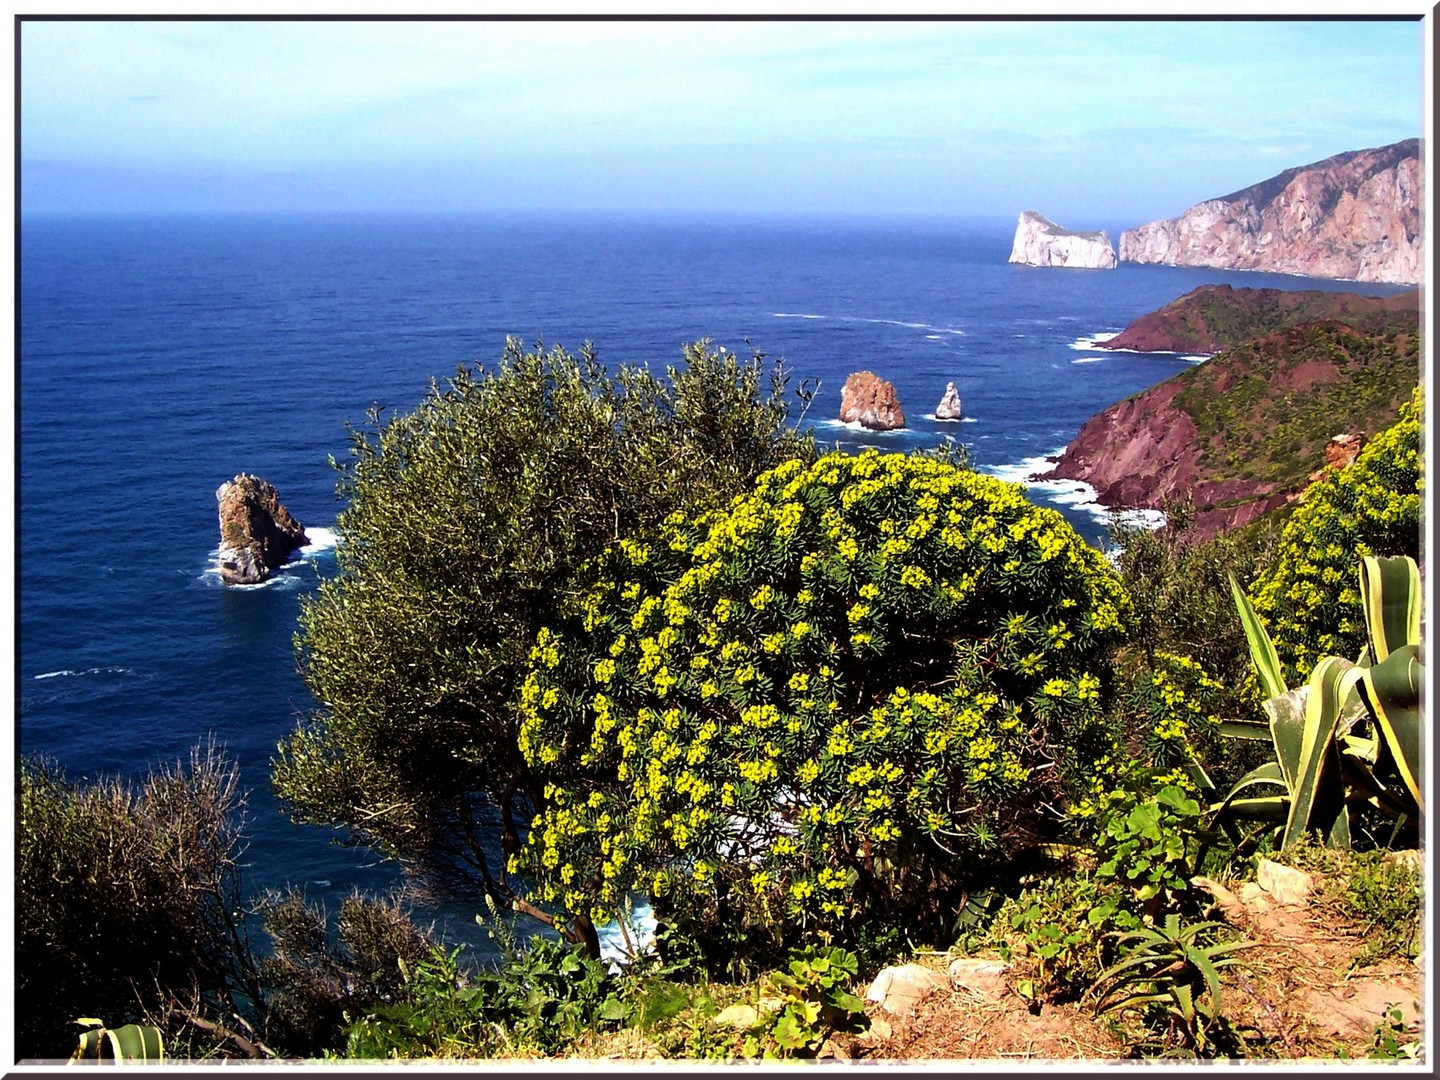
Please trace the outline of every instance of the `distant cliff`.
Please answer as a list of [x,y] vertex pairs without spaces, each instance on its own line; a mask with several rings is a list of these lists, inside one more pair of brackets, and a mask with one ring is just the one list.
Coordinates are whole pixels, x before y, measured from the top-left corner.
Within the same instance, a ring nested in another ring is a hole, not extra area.
[[1114,269],[1117,265],[1115,251],[1107,232],[1078,232],[1065,229],[1035,211],[1027,210],[1020,214],[1009,260],[1012,264],[1099,269]]
[[1327,448],[1336,434],[1373,434],[1393,421],[1419,378],[1418,310],[1390,312],[1372,332],[1364,334],[1336,319],[1307,323],[1253,339],[1117,404],[1087,421],[1047,477],[1081,480],[1095,487],[1103,505],[1160,508],[1166,500],[1190,498],[1196,508],[1195,529],[1202,536],[1247,523],[1302,491],[1311,473],[1325,465]]
[[1418,293],[1411,292],[1383,298],[1364,296],[1355,293],[1242,288],[1237,290],[1229,285],[1204,285],[1131,323],[1119,336],[1095,344],[1096,348],[1212,354],[1259,336],[1305,322],[1336,318],[1361,331],[1386,326],[1393,312],[1418,309]]
[[1369,282],[1419,284],[1424,264],[1423,236],[1420,218],[1423,172],[1419,140],[1412,139],[1379,148],[1350,152],[1287,171],[1244,190],[1194,205],[1181,216],[1121,232],[1120,261],[1263,271]]

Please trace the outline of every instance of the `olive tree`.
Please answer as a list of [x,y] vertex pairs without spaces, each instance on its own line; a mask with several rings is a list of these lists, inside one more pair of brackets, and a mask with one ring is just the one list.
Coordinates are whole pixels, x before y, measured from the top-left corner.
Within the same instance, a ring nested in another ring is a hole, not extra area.
[[[383,421],[377,409],[352,436],[337,493],[348,502],[337,519],[339,573],[303,606],[297,643],[298,665],[319,707],[280,746],[273,783],[296,819],[333,825],[402,862],[414,882],[452,896],[483,893],[542,919],[504,878],[505,858],[517,852],[540,793],[517,745],[516,697],[529,646],[569,593],[578,567],[624,536],[656,526],[670,514],[697,515],[748,489],[755,477],[786,459],[813,459],[813,441],[790,426],[786,373],[758,354],[746,359],[703,342],[684,347],[683,362],[659,375],[632,365],[608,372],[588,346],[576,357],[560,349],[527,351],[513,338],[493,369],[463,367],[410,413]],[[584,924],[567,928],[573,938],[595,947],[594,928]]]

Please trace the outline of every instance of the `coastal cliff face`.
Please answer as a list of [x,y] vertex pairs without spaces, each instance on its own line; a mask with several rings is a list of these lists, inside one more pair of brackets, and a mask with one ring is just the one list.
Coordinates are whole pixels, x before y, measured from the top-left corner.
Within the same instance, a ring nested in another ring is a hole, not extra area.
[[1077,232],[1065,229],[1035,211],[1027,210],[1020,214],[1009,260],[1011,264],[1098,269],[1114,269],[1117,265],[1116,253],[1107,232]]
[[1412,309],[1390,313],[1386,322],[1368,334],[1335,320],[1307,323],[1248,341],[1104,411],[1087,421],[1045,478],[1080,480],[1093,486],[1105,506],[1162,509],[1166,501],[1190,499],[1195,508],[1194,531],[1202,537],[1245,524],[1288,501],[1309,483],[1312,473],[1328,465],[1337,433],[1372,435],[1392,422],[1419,379],[1418,312]]
[[1123,231],[1120,240],[1120,261],[1260,271],[1369,282],[1419,284],[1424,261],[1420,208],[1423,178],[1419,141],[1413,139],[1383,147],[1339,154],[1319,162],[1286,171],[1244,190],[1197,204],[1178,217]]
[[1419,309],[1418,292],[1409,292],[1388,297],[1363,296],[1355,293],[1242,288],[1237,290],[1228,285],[1204,285],[1131,323],[1120,335],[1095,345],[1098,349],[1196,353],[1215,353],[1256,337],[1305,322],[1336,318],[1362,331],[1382,327],[1394,312]]

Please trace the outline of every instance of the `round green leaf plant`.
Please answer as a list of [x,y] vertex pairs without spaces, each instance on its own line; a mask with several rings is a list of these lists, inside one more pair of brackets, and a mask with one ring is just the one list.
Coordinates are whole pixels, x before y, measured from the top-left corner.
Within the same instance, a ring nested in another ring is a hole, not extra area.
[[1118,576],[1055,512],[1028,503],[1021,488],[926,457],[870,453],[787,463],[760,477],[752,493],[698,520],[674,515],[648,541],[624,540],[593,564],[591,586],[573,602],[569,618],[539,632],[521,693],[519,745],[545,791],[525,847],[512,866],[532,876],[540,900],[597,920],[609,916],[637,889],[690,917],[778,943],[797,927],[850,937],[857,920],[948,920],[977,866],[1052,833],[1069,790],[1113,742],[1104,722],[1109,654],[1120,639],[1129,608]]

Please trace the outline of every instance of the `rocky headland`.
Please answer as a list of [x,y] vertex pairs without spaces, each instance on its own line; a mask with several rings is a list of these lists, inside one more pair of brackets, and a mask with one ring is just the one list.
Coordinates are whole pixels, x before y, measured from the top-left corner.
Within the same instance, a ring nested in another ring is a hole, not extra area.
[[1096,488],[1100,503],[1115,508],[1164,508],[1165,502],[1189,499],[1195,508],[1194,530],[1201,537],[1245,524],[1294,498],[1337,452],[1336,435],[1368,437],[1392,423],[1418,381],[1420,369],[1417,299],[1410,293],[1410,307],[1382,314],[1367,332],[1335,319],[1305,323],[1253,338],[1109,408],[1087,421],[1045,478],[1079,480]]
[[894,385],[868,371],[852,373],[844,383],[839,418],[842,422],[851,423],[857,422],[866,429],[878,431],[896,430],[905,427],[905,418]]
[[303,528],[281,503],[275,487],[259,477],[242,473],[219,487],[216,492],[221,540],[219,563],[222,580],[227,584],[258,584],[268,579],[294,551],[310,542]]
[[1078,232],[1063,228],[1036,211],[1026,210],[1020,214],[1009,259],[1009,263],[1033,266],[1099,269],[1113,269],[1118,265],[1115,250],[1107,232]]
[[1423,170],[1419,140],[1411,139],[1387,146],[1338,154],[1325,160],[1291,169],[1238,192],[1197,204],[1177,217],[1147,224],[1120,234],[1120,261],[1259,271],[1368,282],[1419,284],[1424,264],[1423,232],[1420,217]]
[[1296,291],[1262,288],[1234,288],[1229,285],[1204,285],[1129,324],[1121,334],[1094,346],[1101,349],[1121,349],[1145,352],[1215,353],[1261,335],[1314,320],[1338,319],[1361,331],[1383,327],[1395,312],[1418,309],[1418,293],[1410,292],[1388,297],[1371,297],[1348,292]]

